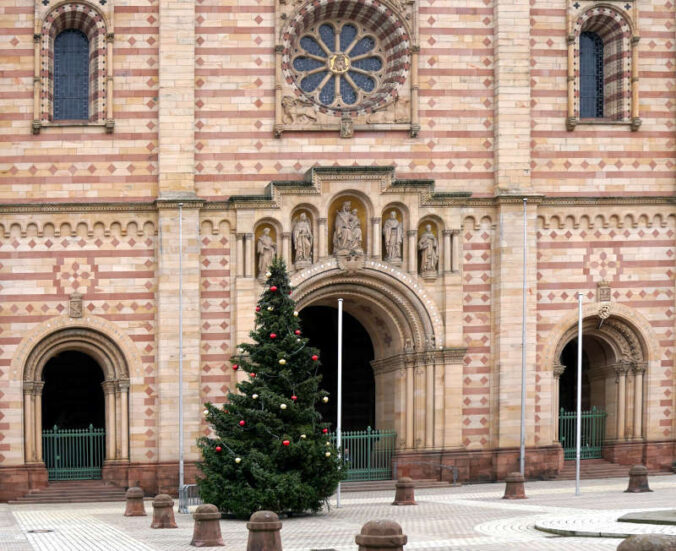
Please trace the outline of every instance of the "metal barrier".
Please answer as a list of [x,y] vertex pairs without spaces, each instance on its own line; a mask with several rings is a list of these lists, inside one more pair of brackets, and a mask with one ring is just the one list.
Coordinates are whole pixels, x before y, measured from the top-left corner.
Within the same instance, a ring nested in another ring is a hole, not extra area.
[[90,424],[88,428],[82,429],[59,429],[56,425],[51,429],[44,430],[42,434],[43,446],[43,457],[48,473],[49,480],[67,480],[100,479],[105,453],[105,428],[95,428]]
[[[581,415],[581,459],[602,458],[602,446],[605,435],[605,431],[606,411],[592,407],[591,411],[583,411]],[[561,408],[559,418],[559,439],[562,445],[564,452],[564,460],[572,460],[576,458],[576,439],[577,417],[576,412],[568,412]]]
[[[347,468],[346,481],[390,480],[392,476],[392,462],[394,455],[396,439],[396,433],[392,431],[382,431],[368,427],[363,431],[344,431],[341,435],[341,453]],[[331,442],[336,446],[336,433],[330,433]]]
[[189,513],[189,507],[203,504],[199,491],[199,487],[195,484],[187,484],[179,488],[179,499],[178,512],[185,514]]
[[454,465],[443,465],[438,463],[430,462],[402,461],[404,462],[402,463],[395,459],[393,466],[393,471],[395,478],[397,475],[397,469],[401,464],[406,465],[414,465],[431,466],[436,468],[440,470],[448,470],[452,472],[452,478],[453,480],[452,485],[454,486],[461,485],[457,483],[458,477],[458,468]]

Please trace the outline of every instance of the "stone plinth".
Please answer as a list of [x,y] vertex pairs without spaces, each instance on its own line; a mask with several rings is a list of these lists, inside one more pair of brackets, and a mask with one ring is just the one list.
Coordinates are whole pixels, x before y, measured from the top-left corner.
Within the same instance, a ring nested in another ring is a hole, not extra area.
[[258,511],[251,516],[247,526],[249,533],[247,545],[247,551],[282,551],[281,537],[280,532],[282,524],[279,520],[278,515],[270,511]]
[[415,485],[412,479],[408,477],[402,477],[397,481],[394,501],[391,505],[417,505],[414,495],[414,491]]
[[642,465],[633,465],[629,471],[629,484],[627,490],[624,492],[634,493],[649,492],[653,491],[649,487],[647,475],[648,471],[646,467]]
[[124,516],[146,516],[146,512],[144,506],[144,491],[139,487],[132,487],[127,490],[125,497],[126,497],[126,507]]
[[512,472],[505,477],[506,485],[503,499],[526,499],[524,484],[524,476],[519,472]]
[[224,543],[221,535],[220,522],[221,515],[216,506],[211,504],[204,504],[197,507],[193,514],[194,526],[193,537],[191,542],[191,546],[202,547],[224,546]]
[[390,520],[373,520],[363,524],[360,534],[355,537],[355,541],[359,547],[357,551],[403,551],[403,547],[407,542],[407,536],[403,535],[401,527],[397,522]]
[[174,503],[172,497],[166,494],[159,494],[154,498],[152,503],[153,507],[153,518],[151,528],[177,528],[174,516],[173,507]]

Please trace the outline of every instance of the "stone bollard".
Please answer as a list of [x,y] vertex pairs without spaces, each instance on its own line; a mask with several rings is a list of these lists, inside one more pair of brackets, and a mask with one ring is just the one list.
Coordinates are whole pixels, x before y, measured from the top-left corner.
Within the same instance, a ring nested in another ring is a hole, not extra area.
[[282,551],[282,546],[280,532],[282,525],[276,513],[269,511],[259,511],[252,514],[247,525],[249,532],[247,546],[247,551]]
[[503,499],[526,499],[524,484],[524,476],[519,472],[512,472],[507,475],[505,479],[506,483],[505,491]]
[[403,547],[407,542],[407,536],[402,534],[402,528],[397,522],[389,520],[373,520],[363,524],[360,534],[355,537],[355,541],[359,547],[357,551],[403,551]]
[[414,491],[415,485],[412,479],[408,477],[401,477],[396,483],[396,488],[394,501],[391,505],[417,505],[414,495]]
[[221,515],[216,506],[211,504],[204,504],[197,507],[193,515],[194,521],[194,526],[193,537],[191,542],[191,546],[202,547],[225,546],[221,535],[220,522]]
[[130,487],[126,493],[126,508],[124,516],[146,516],[143,499],[144,497],[144,491],[139,487]]
[[649,487],[647,475],[648,471],[646,467],[642,465],[633,465],[629,471],[629,482],[628,487],[625,493],[634,493],[649,492],[653,491]]
[[158,494],[153,500],[152,504],[153,508],[153,518],[151,528],[177,528],[174,516],[173,507],[174,503],[172,497],[166,494]]
[[617,547],[617,551],[676,551],[676,536],[653,534],[644,534],[640,535],[633,535],[627,538]]

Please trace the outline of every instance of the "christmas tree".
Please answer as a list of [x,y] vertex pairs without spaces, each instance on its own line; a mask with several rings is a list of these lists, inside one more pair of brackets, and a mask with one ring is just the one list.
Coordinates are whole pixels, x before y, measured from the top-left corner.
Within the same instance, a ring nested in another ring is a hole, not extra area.
[[246,372],[246,380],[237,384],[238,393],[230,392],[222,410],[207,402],[205,414],[215,433],[215,438],[202,437],[198,442],[203,458],[200,468],[203,474],[198,481],[203,502],[217,505],[220,510],[245,519],[258,510],[270,510],[280,513],[317,512],[334,492],[341,477],[340,461],[328,433],[328,423],[324,423],[316,409],[317,403],[329,401],[328,393],[320,389],[319,351],[310,347],[303,336],[294,301],[290,297],[291,288],[283,261],[275,258],[267,274],[266,288],[256,307],[255,328],[250,334],[252,342],[241,344],[232,360],[232,370]]

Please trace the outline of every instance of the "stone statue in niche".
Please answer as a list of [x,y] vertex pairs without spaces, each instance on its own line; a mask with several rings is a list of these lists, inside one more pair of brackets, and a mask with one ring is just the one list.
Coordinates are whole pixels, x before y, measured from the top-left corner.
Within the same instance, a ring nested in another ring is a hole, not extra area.
[[313,104],[309,101],[296,98],[287,95],[282,98],[281,102],[283,113],[282,120],[284,124],[308,124],[316,121],[317,116]]
[[438,252],[438,241],[436,237],[432,232],[431,224],[427,224],[425,227],[425,231],[421,235],[418,242],[418,249],[420,252],[420,271],[423,276],[436,276],[439,257]]
[[341,211],[337,211],[334,227],[333,240],[334,254],[363,254],[362,243],[362,232],[360,223],[356,209],[351,209],[351,201],[344,201]]
[[299,217],[295,221],[292,234],[295,257],[295,263],[296,267],[302,267],[310,265],[312,261],[312,251],[313,237],[309,220],[308,219],[306,213],[302,212]]
[[259,278],[264,279],[269,266],[271,263],[276,253],[276,246],[270,234],[270,228],[266,227],[263,230],[257,242],[258,266],[258,272]]
[[385,248],[385,261],[392,263],[399,264],[402,262],[403,224],[398,220],[396,211],[392,210],[389,218],[383,223],[383,232]]

